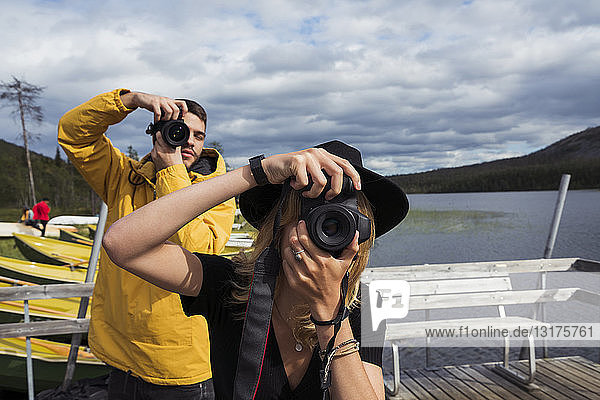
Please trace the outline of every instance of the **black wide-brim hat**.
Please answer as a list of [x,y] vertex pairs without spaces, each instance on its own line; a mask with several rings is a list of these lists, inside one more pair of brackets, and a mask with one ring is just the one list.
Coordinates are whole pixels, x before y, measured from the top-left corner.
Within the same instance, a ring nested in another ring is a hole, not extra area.
[[[330,153],[348,160],[358,172],[361,178],[361,190],[366,196],[371,204],[374,214],[374,219],[376,237],[383,235],[392,229],[404,219],[409,209],[409,203],[406,195],[400,187],[389,179],[363,167],[361,154],[359,150],[340,141],[336,140],[320,144],[315,147],[324,149]],[[259,230],[264,219],[276,205],[281,193],[283,184],[269,184],[262,186],[257,186],[241,194],[239,200],[239,205],[241,213],[248,223]]]

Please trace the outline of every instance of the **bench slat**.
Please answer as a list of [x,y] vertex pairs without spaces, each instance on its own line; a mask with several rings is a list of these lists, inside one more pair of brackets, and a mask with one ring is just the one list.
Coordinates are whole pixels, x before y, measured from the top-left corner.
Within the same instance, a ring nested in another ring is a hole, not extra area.
[[497,261],[445,264],[430,264],[399,266],[390,266],[366,269],[363,275],[363,279],[366,283],[372,279],[403,279],[408,281],[415,280],[440,279],[446,276],[460,278],[472,278],[502,275],[506,273],[526,273],[548,271],[564,271],[571,270],[600,271],[600,262],[571,258],[558,258],[556,259],[540,259]]
[[472,292],[489,292],[507,290],[512,290],[510,279],[507,275],[503,277],[471,279],[454,279],[410,282],[411,296],[432,294],[430,295]]
[[387,326],[385,340],[397,340],[413,338],[427,338],[426,329],[445,329],[449,330],[454,329],[457,338],[460,327],[467,327],[470,329],[485,329],[489,327],[493,329],[515,329],[516,327],[527,328],[534,326],[551,325],[528,318],[520,317],[507,317],[503,318],[499,317],[473,318],[445,320],[423,321],[403,323],[393,323],[388,322]]
[[367,283],[374,279],[399,279],[408,281],[419,280],[451,279],[470,278],[483,278],[499,276],[508,276],[508,270],[505,264],[492,264],[480,266],[478,262],[471,264],[457,264],[451,265],[439,264],[410,266],[388,267],[373,268],[367,269],[363,272],[361,279]]
[[[539,289],[516,291],[506,291],[473,293],[447,294],[416,296],[411,296],[409,300],[409,308],[411,311],[416,310],[423,310],[486,306],[528,304],[564,301],[577,298],[573,296],[581,289],[573,288],[562,288],[560,289]],[[595,301],[599,301],[594,296]]]

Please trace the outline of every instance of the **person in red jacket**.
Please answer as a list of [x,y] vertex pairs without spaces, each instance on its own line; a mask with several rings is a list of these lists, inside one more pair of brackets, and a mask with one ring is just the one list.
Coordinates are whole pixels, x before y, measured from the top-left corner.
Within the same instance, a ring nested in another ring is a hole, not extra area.
[[[46,226],[49,220],[49,216],[50,208],[49,204],[50,200],[47,198],[43,198],[40,202],[34,205],[32,209],[34,216],[33,218],[35,222],[34,226],[41,231],[41,236],[45,236]],[[40,223],[42,226],[42,228],[39,228]]]

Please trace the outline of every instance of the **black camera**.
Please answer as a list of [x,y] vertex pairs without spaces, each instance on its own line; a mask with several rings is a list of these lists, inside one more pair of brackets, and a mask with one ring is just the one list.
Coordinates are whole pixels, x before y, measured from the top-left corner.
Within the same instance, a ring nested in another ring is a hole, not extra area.
[[[335,257],[339,256],[342,250],[352,242],[356,231],[360,232],[358,242],[361,243],[369,239],[371,232],[371,226],[370,219],[358,210],[357,196],[350,177],[344,175],[342,190],[336,197],[330,200],[325,200],[325,194],[331,187],[331,179],[326,173],[327,183],[320,195],[316,198],[308,198],[301,196],[301,219],[305,220],[311,240],[320,248],[330,253]],[[301,192],[309,190],[312,186],[312,180]]]
[[185,123],[182,118],[179,117],[175,120],[163,121],[159,121],[155,123],[151,123],[146,130],[146,134],[153,135],[157,132],[160,131],[165,142],[169,145],[174,148],[185,145],[188,142],[190,134],[189,128]]

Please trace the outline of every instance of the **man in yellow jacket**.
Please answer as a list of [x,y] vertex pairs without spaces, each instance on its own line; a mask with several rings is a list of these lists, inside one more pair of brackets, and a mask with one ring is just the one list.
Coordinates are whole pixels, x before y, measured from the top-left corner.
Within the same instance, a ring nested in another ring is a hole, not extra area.
[[[73,164],[108,206],[107,227],[115,221],[151,201],[184,187],[225,173],[225,162],[216,150],[204,148],[206,113],[200,105],[190,100],[175,100],[165,97],[121,89],[97,96],[68,112],[60,119],[58,130],[58,140]],[[203,317],[185,318],[178,296],[154,286],[114,265],[102,249],[99,270],[92,301],[89,343],[95,355],[112,367],[109,382],[109,398],[167,399],[213,399],[207,325]],[[181,109],[185,124],[190,128],[190,138],[185,145],[175,148],[169,146],[156,134],[151,154],[138,161],[129,158],[113,145],[105,134],[109,127],[120,122],[131,112],[138,108],[145,108],[154,114],[154,122],[176,119]],[[229,239],[235,210],[233,198],[201,215],[178,231],[170,240],[192,251],[219,254]]]

